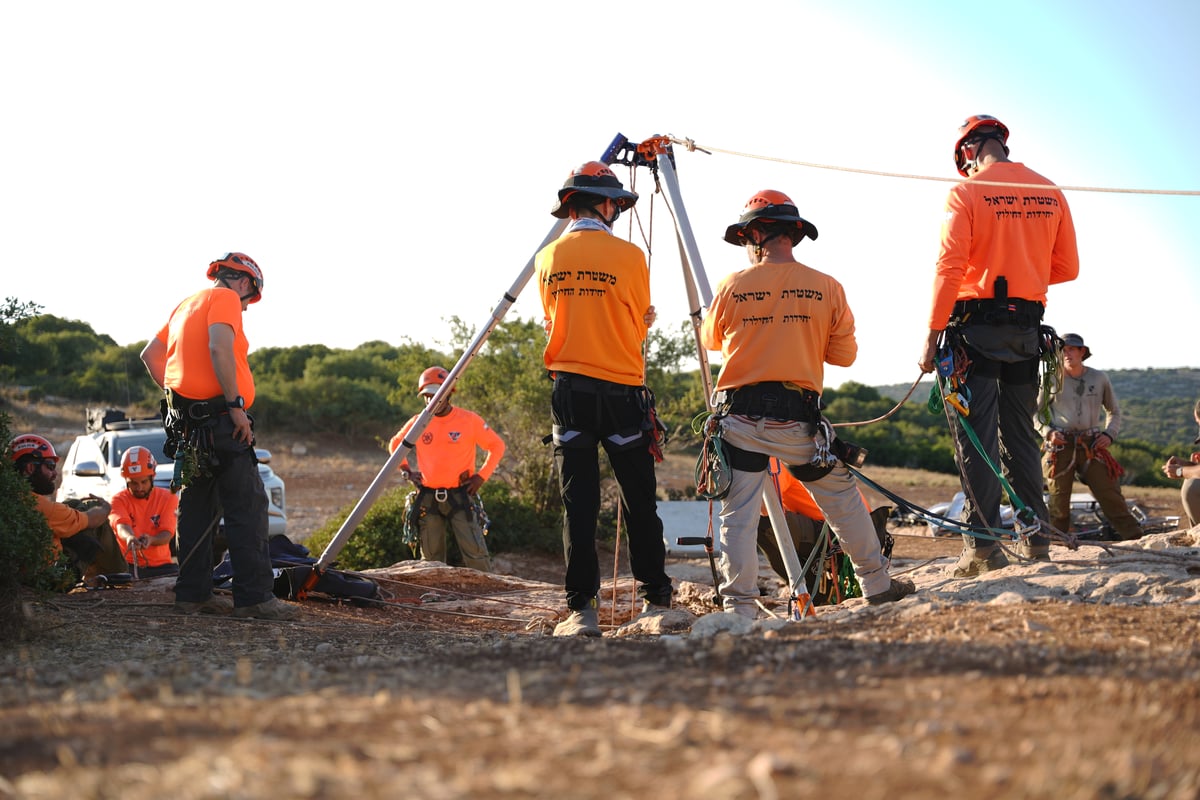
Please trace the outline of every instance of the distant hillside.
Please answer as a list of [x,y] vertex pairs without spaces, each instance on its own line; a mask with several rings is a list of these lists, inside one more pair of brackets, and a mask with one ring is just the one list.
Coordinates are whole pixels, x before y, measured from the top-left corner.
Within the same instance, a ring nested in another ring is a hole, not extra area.
[[[1197,435],[1197,426],[1193,418],[1193,409],[1200,396],[1200,368],[1174,368],[1176,369],[1105,370],[1113,385],[1122,413],[1121,439],[1137,439],[1164,447],[1187,450]],[[882,396],[898,401],[908,392],[911,384],[893,384],[875,387]],[[917,388],[908,403],[924,405],[927,401],[932,378],[928,377]]]

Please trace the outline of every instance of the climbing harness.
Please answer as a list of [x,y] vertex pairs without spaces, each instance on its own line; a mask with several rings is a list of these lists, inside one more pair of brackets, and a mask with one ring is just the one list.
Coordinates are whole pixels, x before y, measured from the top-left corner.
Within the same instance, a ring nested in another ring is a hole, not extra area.
[[170,485],[171,492],[176,493],[199,477],[211,477],[214,469],[219,463],[216,453],[214,430],[217,417],[220,413],[227,413],[225,400],[223,396],[197,401],[184,398],[172,389],[166,389],[160,403],[160,412],[166,437],[163,454],[174,461],[174,470]]

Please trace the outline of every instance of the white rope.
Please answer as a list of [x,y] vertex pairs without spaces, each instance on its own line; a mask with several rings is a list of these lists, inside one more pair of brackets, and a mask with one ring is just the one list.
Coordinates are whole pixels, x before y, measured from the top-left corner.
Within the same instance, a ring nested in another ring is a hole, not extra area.
[[[844,172],[882,177],[950,183],[962,183],[963,179],[890,172],[808,162],[736,151],[707,146],[701,147],[690,139],[681,139],[669,136],[671,143],[683,145],[690,153],[697,150],[708,154],[720,153],[759,160],[781,163],[810,168]],[[1177,190],[1120,188],[1058,185],[1009,183],[998,181],[974,180],[974,184],[1015,188],[1044,189],[1051,188],[1063,191],[1174,196],[1200,196],[1200,190]]]

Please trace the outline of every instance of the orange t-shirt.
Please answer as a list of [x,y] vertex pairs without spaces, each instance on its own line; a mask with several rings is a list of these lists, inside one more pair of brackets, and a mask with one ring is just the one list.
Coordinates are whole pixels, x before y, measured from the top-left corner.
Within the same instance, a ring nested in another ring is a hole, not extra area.
[[[490,478],[506,449],[502,439],[478,414],[455,406],[446,416],[434,416],[422,432],[412,452],[416,462],[415,469],[421,473],[424,486],[432,489],[457,487],[462,484],[461,476],[475,474],[476,448],[486,451],[486,460],[477,473],[485,480]],[[390,454],[400,447],[418,417],[412,417],[389,442]],[[408,458],[400,462],[399,468],[408,466]]]
[[[161,487],[154,487],[146,499],[136,499],[128,489],[117,492],[112,499],[109,521],[115,533],[119,524],[129,525],[137,536],[152,536],[167,531],[173,535],[176,531],[178,496]],[[170,543],[162,543],[138,550],[138,566],[160,566],[172,563]],[[133,563],[132,554],[122,537],[116,536],[127,563]]]
[[247,361],[249,346],[242,327],[242,302],[235,291],[222,287],[212,287],[192,295],[177,306],[166,325],[159,331],[156,338],[166,345],[167,359],[164,376],[165,386],[192,400],[203,400],[223,395],[223,390],[217,378],[209,348],[209,325],[226,324],[234,329],[234,351],[238,389],[245,401],[245,408],[251,408],[255,395],[255,386]]
[[550,371],[579,374],[624,385],[639,386],[644,383],[643,343],[647,336],[645,317],[651,303],[648,269],[644,254],[637,246],[601,230],[580,230],[568,232],[542,249],[535,257],[535,266],[549,337],[543,360]]
[[[1074,224],[1065,196],[1047,179],[1017,162],[993,162],[949,191],[935,276],[932,309],[929,321],[929,330],[942,330],[947,326],[955,301],[962,299],[986,299],[994,297],[994,280],[1000,276],[1006,277],[1008,297],[1045,303],[1048,285],[1075,280],[1080,268]],[[977,181],[1001,181],[1022,184],[1045,184],[1047,189],[1007,187],[981,184]]]
[[49,496],[34,493],[36,508],[45,518],[52,533],[56,550],[61,550],[61,539],[69,538],[88,528],[88,515],[84,512],[72,508],[64,504],[53,501]]
[[710,350],[721,350],[724,360],[715,388],[728,389],[768,381],[778,381],[819,392],[823,390],[824,363],[849,367],[858,356],[854,317],[845,298],[844,289],[836,279],[798,262],[761,263],[723,278],[701,327],[702,345]]

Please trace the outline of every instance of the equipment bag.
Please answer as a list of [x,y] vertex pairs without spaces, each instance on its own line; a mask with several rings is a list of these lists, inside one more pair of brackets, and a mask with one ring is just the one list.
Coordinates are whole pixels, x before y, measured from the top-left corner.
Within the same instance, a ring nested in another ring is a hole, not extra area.
[[[304,546],[293,542],[283,535],[270,537],[269,548],[274,577],[273,594],[284,599],[295,600],[305,585],[317,561]],[[362,601],[382,599],[378,585],[368,578],[332,569],[326,569],[321,574],[312,591],[340,598]],[[222,560],[213,570],[214,588],[232,588],[233,569],[227,551]]]

